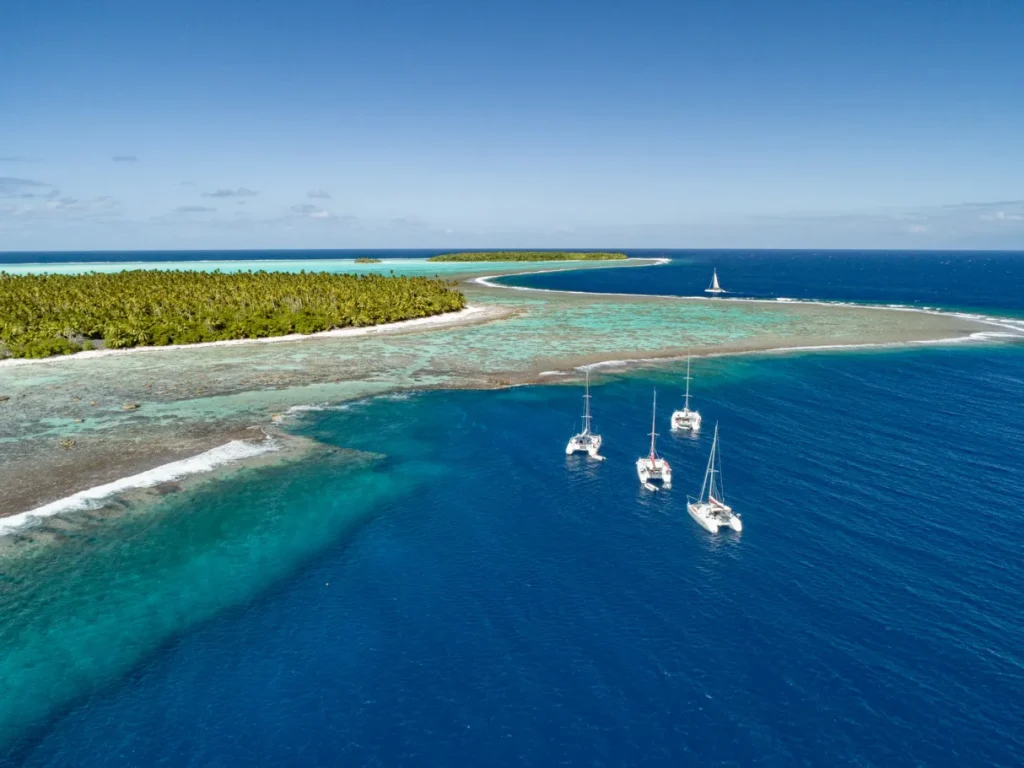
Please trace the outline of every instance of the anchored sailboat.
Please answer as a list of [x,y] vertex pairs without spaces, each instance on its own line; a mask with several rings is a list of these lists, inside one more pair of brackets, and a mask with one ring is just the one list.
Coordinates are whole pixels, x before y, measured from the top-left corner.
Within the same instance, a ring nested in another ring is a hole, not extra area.
[[586,370],[586,377],[584,401],[585,407],[583,418],[583,428],[582,432],[573,436],[569,441],[566,447],[566,454],[586,453],[592,458],[600,460],[606,458],[598,454],[602,441],[601,436],[592,433],[591,428],[592,418],[590,408],[589,381],[589,365]]
[[660,482],[662,487],[667,489],[671,487],[671,467],[667,461],[657,455],[655,444],[657,435],[655,426],[656,410],[656,389],[652,408],[652,425],[650,450],[648,456],[639,458],[636,463],[638,476],[642,485],[649,490],[658,490],[652,481]]
[[691,517],[703,527],[714,534],[722,527],[728,527],[737,532],[742,531],[742,521],[725,502],[720,480],[716,481],[716,474],[720,477],[721,473],[720,462],[720,454],[718,450],[718,424],[716,423],[714,438],[705,476],[699,497],[695,500],[689,497],[687,507]]
[[711,283],[709,287],[704,292],[715,294],[725,293],[726,291],[721,288],[717,275],[717,269],[715,269],[713,273],[713,278]]
[[671,420],[672,429],[677,430],[695,432],[699,431],[701,424],[701,417],[698,411],[689,409],[690,399],[690,394],[689,390],[691,378],[690,373],[690,358],[688,355],[687,360],[686,391],[683,409],[675,411],[672,415]]

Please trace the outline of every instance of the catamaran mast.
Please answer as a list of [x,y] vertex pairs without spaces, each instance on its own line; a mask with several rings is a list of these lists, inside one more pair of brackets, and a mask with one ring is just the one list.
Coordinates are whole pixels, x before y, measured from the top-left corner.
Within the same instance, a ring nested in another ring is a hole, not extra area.
[[586,379],[584,400],[585,402],[585,410],[583,418],[583,434],[589,434],[591,427],[590,399],[589,390],[589,365],[586,370]]
[[689,399],[690,395],[689,391],[691,378],[690,373],[690,356],[687,356],[686,390],[684,406],[684,410],[689,410]]
[[711,454],[709,458],[709,501],[714,497],[715,491],[715,475],[716,471],[715,458],[717,457],[718,427],[717,421],[714,436]]
[[652,410],[652,431],[650,434],[651,438],[651,442],[649,458],[653,462],[656,456],[655,453],[655,439],[657,435],[655,431],[656,417],[656,388],[654,392]]
[[[703,484],[702,485],[700,496],[698,500],[700,504],[710,500],[713,493],[714,461],[717,443],[718,425],[716,421],[716,427],[715,434]],[[704,496],[707,491],[707,497]]]

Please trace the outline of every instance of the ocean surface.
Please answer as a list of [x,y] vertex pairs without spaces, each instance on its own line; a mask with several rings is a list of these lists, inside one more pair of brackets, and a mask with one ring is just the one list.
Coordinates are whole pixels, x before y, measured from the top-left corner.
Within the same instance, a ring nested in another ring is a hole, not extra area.
[[692,296],[705,296],[714,270],[718,271],[721,286],[728,291],[722,298],[789,299],[904,305],[1024,316],[1024,252],[919,251],[915,252],[857,251],[673,251],[628,251],[631,256],[665,257],[670,263],[657,271],[542,274],[502,278],[505,284],[564,290]]
[[[123,498],[108,510],[47,521],[48,542],[0,561],[0,766],[191,765],[1019,765],[1024,754],[1024,472],[1024,344],[996,344],[695,359],[693,396],[707,427],[698,438],[672,436],[669,410],[681,401],[681,366],[641,371],[599,368],[592,391],[596,430],[604,436],[605,463],[563,456],[583,404],[576,384],[483,391],[416,392],[294,411],[287,428],[330,447],[298,463],[245,470],[146,504]],[[761,263],[740,274],[742,255],[687,252],[660,270],[611,270],[513,279],[570,289],[695,294],[715,263],[725,288],[763,292],[763,296],[916,304],[1007,314],[1020,312],[1024,256],[960,254],[987,267],[920,267],[913,290],[880,278],[905,269],[876,254],[827,254],[827,269],[805,255],[761,253]],[[720,422],[725,497],[744,518],[744,533],[706,534],[685,513],[686,496],[699,490],[714,423]],[[674,467],[675,488],[655,494],[640,489],[632,462],[646,451],[652,388],[658,388],[659,449]]]

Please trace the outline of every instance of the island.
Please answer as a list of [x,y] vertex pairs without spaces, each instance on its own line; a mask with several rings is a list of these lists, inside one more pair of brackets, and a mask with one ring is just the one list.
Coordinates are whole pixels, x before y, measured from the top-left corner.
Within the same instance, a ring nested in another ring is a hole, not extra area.
[[367,257],[359,257],[354,260],[354,263],[359,264],[372,264],[381,263],[381,259],[377,258]]
[[531,262],[554,261],[589,261],[624,260],[628,258],[625,253],[603,252],[544,251],[487,251],[483,252],[465,252],[444,254],[431,257],[426,260],[436,262]]
[[[530,271],[532,264],[465,263],[431,265],[458,285],[423,275],[424,259],[395,259],[395,272],[406,280],[377,276],[264,273],[261,259],[233,266],[241,271],[217,276],[207,262],[171,267],[149,275],[127,268],[75,281],[43,263],[19,272],[40,282],[22,282],[0,275],[0,341],[10,359],[0,359],[0,530],[22,527],[42,515],[84,502],[76,493],[104,494],[133,477],[150,478],[157,468],[272,465],[292,455],[293,438],[279,433],[282,426],[326,402],[338,407],[369,397],[432,389],[484,389],[567,381],[583,366],[617,360],[647,366],[692,356],[740,354],[777,349],[830,349],[958,339],[1004,327],[982,317],[871,306],[735,299],[721,302],[689,297],[564,292],[507,285],[483,278]],[[8,345],[37,341],[36,356],[51,346],[102,344],[109,325],[113,344],[135,343],[135,349],[110,349],[39,359],[15,359]],[[659,281],[655,258],[587,262],[567,261],[550,269],[643,269]],[[233,316],[279,325],[261,331],[284,336],[256,337],[260,330],[231,325]],[[176,323],[183,330],[161,340],[156,329]],[[334,307],[315,286],[336,286]],[[305,336],[293,333],[327,326],[339,329]],[[414,313],[421,315],[405,322],[371,325]],[[332,312],[318,324],[297,318]],[[211,344],[189,344],[190,333],[201,340],[222,338]],[[306,312],[305,289],[315,294]],[[204,483],[205,469],[188,482]]]
[[465,309],[465,297],[450,281],[423,277],[341,274],[322,272],[287,273],[262,271],[212,272],[177,270],[127,270],[113,273],[11,275],[0,271],[0,357],[37,358],[68,354],[97,347],[112,349],[272,337],[392,323]]

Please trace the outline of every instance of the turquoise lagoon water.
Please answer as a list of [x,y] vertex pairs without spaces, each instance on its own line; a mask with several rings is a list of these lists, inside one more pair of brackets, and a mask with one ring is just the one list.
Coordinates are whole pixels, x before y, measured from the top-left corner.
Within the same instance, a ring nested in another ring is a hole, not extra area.
[[[404,258],[391,255],[377,263],[364,264],[356,263],[354,258],[225,259],[139,260],[92,261],[85,257],[81,261],[59,262],[0,263],[0,270],[12,274],[80,274],[86,272],[107,273],[138,269],[149,269],[236,272],[258,269],[277,272],[320,272],[368,274],[393,272],[397,275],[439,277],[476,272],[501,272],[513,270],[546,270],[567,268],[565,261],[520,263],[512,262],[430,262],[423,258]],[[607,263],[595,262],[591,264],[576,263],[571,266],[575,269],[599,268]]]

